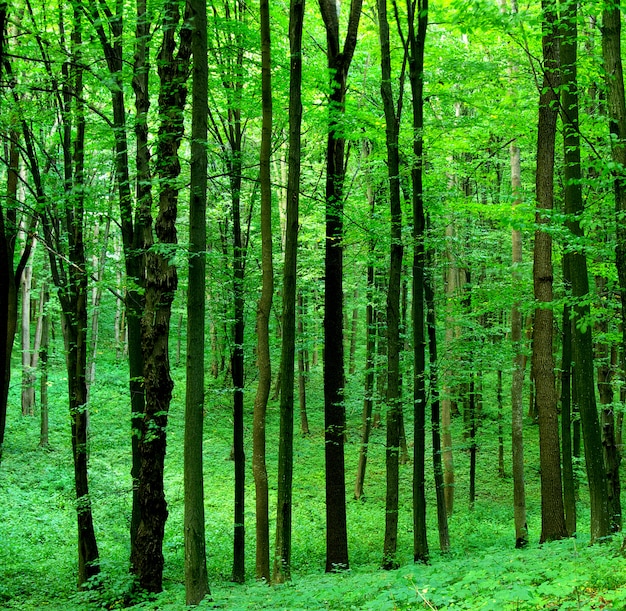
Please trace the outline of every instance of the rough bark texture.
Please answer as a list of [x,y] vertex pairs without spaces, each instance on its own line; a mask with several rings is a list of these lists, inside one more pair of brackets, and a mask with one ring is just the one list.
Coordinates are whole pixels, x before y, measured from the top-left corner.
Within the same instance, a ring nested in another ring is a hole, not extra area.
[[414,368],[414,443],[413,490],[414,562],[427,562],[429,556],[426,526],[425,473],[425,422],[426,402],[425,379],[425,310],[424,306],[425,258],[424,244],[425,228],[425,219],[423,203],[423,110],[424,52],[428,19],[428,0],[421,0],[415,5],[407,0],[407,13],[409,21],[407,40],[409,51],[409,78],[411,86],[413,115],[413,161],[411,167],[413,210],[413,275],[412,298]]
[[295,341],[286,341],[285,336],[292,332],[295,323],[295,300],[297,265],[297,250],[299,207],[300,164],[302,107],[301,93],[302,85],[302,40],[305,6],[304,0],[290,0],[289,38],[290,44],[289,144],[285,246],[285,259],[283,273],[283,322],[284,332],[281,357],[280,431],[278,465],[277,520],[272,582],[283,583],[291,578],[292,494],[293,466],[293,429],[294,425],[293,404],[294,361]]
[[[145,409],[140,427],[139,442],[140,467],[138,482],[140,517],[134,547],[131,551],[131,564],[141,587],[150,592],[162,591],[163,554],[162,547],[165,523],[168,514],[163,485],[163,471],[166,446],[166,427],[173,386],[169,363],[169,333],[172,303],[177,286],[176,268],[170,262],[174,246],[177,242],[176,224],[178,192],[176,181],[180,172],[178,152],[183,132],[183,113],[187,92],[186,83],[190,53],[191,33],[186,24],[181,28],[179,49],[176,55],[176,30],[180,18],[177,2],[166,2],[163,20],[163,41],[159,55],[159,74],[161,85],[159,96],[159,110],[160,124],[158,137],[156,170],[160,180],[158,212],[153,231],[150,210],[143,207],[143,246],[145,254],[145,308],[141,322],[141,334],[144,370]],[[159,247],[155,248],[155,237]]]
[[542,521],[541,542],[567,537],[567,530],[565,524],[562,490],[559,436],[553,353],[553,313],[551,306],[553,290],[552,241],[550,234],[542,228],[550,221],[544,212],[553,208],[555,134],[558,111],[558,44],[556,36],[556,6],[553,0],[543,0],[543,39],[544,77],[539,101],[538,144],[536,164],[536,221],[538,228],[535,233],[533,277],[535,298],[538,304],[535,314],[533,334],[533,366],[536,388],[536,401],[539,423],[541,479]]
[[380,46],[381,54],[381,94],[385,116],[388,179],[390,210],[390,258],[387,294],[387,383],[386,476],[385,535],[384,539],[382,568],[387,569],[394,569],[399,566],[396,556],[398,534],[399,484],[400,412],[402,408],[400,378],[400,298],[403,249],[402,238],[402,214],[400,194],[399,125],[399,114],[395,109],[392,86],[390,44],[386,0],[381,0],[377,3],[378,9]]
[[[262,270],[262,287],[257,309],[257,362],[259,374],[254,406],[253,439],[253,469],[256,497],[256,557],[255,570],[256,578],[270,582],[269,517],[268,481],[265,451],[265,426],[267,406],[272,381],[271,374],[269,325],[274,285],[274,275],[272,257],[272,202],[271,179],[272,106],[270,15],[269,0],[261,0],[259,7],[260,20],[262,88],[262,126],[260,156],[260,163]],[[293,405],[295,338],[295,310],[296,294],[295,285],[289,287],[291,292],[288,298],[290,305],[288,317],[283,311],[283,342],[288,341],[293,345],[290,355],[291,379],[289,386]],[[285,318],[289,318],[289,330],[285,325]]]
[[345,140],[339,127],[344,112],[348,70],[356,47],[358,26],[361,14],[362,0],[352,0],[345,42],[341,49],[339,30],[339,16],[336,3],[331,0],[318,0],[326,30],[327,46],[327,64],[330,78],[329,117],[326,162],[326,225],[325,258],[324,335],[325,343],[324,362],[325,463],[326,467],[326,572],[349,568],[345,492],[344,440],[345,433],[343,319],[343,185],[345,177]]
[[[623,68],[621,54],[621,13],[619,0],[604,9],[602,21],[602,45],[607,93],[607,111],[611,136],[612,158],[619,170],[614,171],[615,216],[616,222],[616,237],[615,254],[621,298],[622,324],[622,343],[620,364],[623,371],[626,364],[626,296],[626,185],[622,169],[626,166],[626,107],[624,91]],[[604,524],[595,525],[592,520],[592,536],[601,537],[605,535]],[[607,465],[612,470],[616,465]]]
[[588,299],[589,289],[586,254],[580,247],[584,235],[579,222],[584,209],[582,197],[578,97],[576,64],[577,60],[577,7],[575,2],[568,2],[562,7],[561,24],[563,34],[561,42],[562,106],[564,157],[564,202],[568,228],[575,238],[572,242],[577,246],[567,253],[573,299],[572,355],[576,373],[574,379],[584,441],[585,461],[589,487],[591,510],[591,532],[592,540],[609,535],[609,513],[607,499],[607,483],[602,448],[602,437],[597,410],[594,381],[594,364],[591,325],[581,323],[589,318],[590,310]]
[[203,461],[202,455],[205,381],[205,320],[206,268],[207,140],[208,79],[206,0],[190,0],[190,18],[192,31],[191,46],[193,58],[192,108],[189,225],[189,263],[187,305],[187,336],[184,458],[184,483],[185,495],[184,518],[186,604],[197,605],[210,593],[206,562]]
[[[432,448],[434,479],[436,498],[437,518],[440,550],[444,553],[450,551],[450,541],[447,512],[444,493],[444,478],[441,443],[441,427],[438,370],[434,279],[431,272],[426,278],[425,287],[425,300],[427,307],[426,319],[428,334],[430,373],[429,373],[431,413]],[[429,252],[429,268],[434,268],[432,257]]]

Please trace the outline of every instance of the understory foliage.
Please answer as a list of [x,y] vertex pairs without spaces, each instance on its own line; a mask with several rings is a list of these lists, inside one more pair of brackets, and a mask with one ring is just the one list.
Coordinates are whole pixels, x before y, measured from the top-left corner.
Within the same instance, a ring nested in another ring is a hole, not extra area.
[[[232,508],[231,504],[230,417],[227,405],[220,405],[220,388],[212,387],[207,394],[217,407],[205,416],[205,477],[211,493],[206,496],[208,557],[207,561],[213,600],[201,602],[199,609],[337,610],[482,609],[501,610],[622,608],[626,603],[626,560],[620,548],[621,538],[593,547],[585,536],[538,546],[536,542],[540,529],[537,427],[527,428],[527,472],[529,528],[533,543],[523,550],[513,550],[509,477],[497,479],[496,413],[487,405],[480,431],[477,498],[473,512],[460,500],[450,522],[452,551],[444,555],[434,551],[429,565],[411,564],[410,507],[405,503],[399,514],[399,569],[388,572],[379,569],[384,509],[384,431],[373,429],[364,500],[347,502],[352,571],[323,574],[324,554],[322,413],[319,408],[310,412],[311,436],[295,438],[293,582],[271,588],[248,579],[245,585],[229,584]],[[165,592],[151,596],[137,591],[127,570],[130,478],[126,431],[113,425],[125,414],[125,366],[104,356],[100,372],[101,384],[93,388],[90,443],[94,514],[102,559],[101,573],[83,592],[75,593],[73,524],[74,512],[73,483],[66,437],[69,421],[62,403],[65,382],[58,376],[50,380],[52,408],[50,447],[34,448],[39,423],[34,418],[10,418],[5,462],[0,479],[0,495],[12,501],[3,505],[0,527],[0,609],[44,609],[69,611],[130,608],[170,611],[184,608],[183,561],[182,403],[179,383],[175,387],[165,478],[170,514],[165,533]],[[349,433],[346,458],[348,473],[354,473],[358,457],[359,405],[347,403]],[[457,495],[466,498],[468,456],[463,450],[457,454]],[[312,370],[311,405],[321,405],[321,369]],[[278,403],[273,401],[268,410],[268,437],[278,431]],[[401,498],[410,498],[410,464],[401,467]],[[276,481],[276,452],[268,453],[269,482]],[[434,489],[427,485],[427,504],[434,505]],[[588,502],[582,487],[580,504],[583,516]],[[254,556],[248,556],[246,571],[252,576]],[[462,437],[462,422],[454,422],[454,434]],[[252,417],[252,401],[246,402],[246,417]],[[255,533],[250,528],[247,543],[252,548]],[[174,370],[174,380],[179,382],[183,367]],[[251,518],[254,504],[250,501],[245,510]],[[436,528],[434,514],[429,516],[429,528]],[[247,491],[252,499],[252,476]],[[579,530],[587,531],[584,517]]]

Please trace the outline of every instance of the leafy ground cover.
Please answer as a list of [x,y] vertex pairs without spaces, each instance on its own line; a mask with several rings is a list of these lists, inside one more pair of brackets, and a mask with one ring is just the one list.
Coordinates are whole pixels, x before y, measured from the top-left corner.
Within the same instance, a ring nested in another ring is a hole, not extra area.
[[[438,553],[433,490],[429,485],[431,564],[413,565],[410,502],[411,464],[402,468],[399,544],[401,568],[390,572],[380,570],[384,522],[384,429],[373,431],[364,502],[352,501],[350,493],[358,455],[359,399],[347,405],[351,431],[347,448],[349,541],[352,569],[346,573],[324,574],[323,443],[321,397],[314,378],[309,394],[309,416],[313,435],[297,439],[294,499],[293,582],[273,588],[254,582],[254,512],[252,474],[248,468],[247,538],[249,580],[243,586],[229,583],[232,555],[232,463],[229,459],[231,416],[228,393],[210,389],[205,422],[205,449],[208,564],[213,600],[202,602],[201,609],[339,610],[479,609],[492,610],[571,609],[626,609],[626,560],[621,551],[622,538],[589,547],[585,489],[581,487],[578,538],[517,550],[513,549],[512,481],[497,478],[496,416],[491,398],[487,394],[479,436],[477,501],[473,512],[467,508],[467,458],[460,422],[455,423],[456,505],[450,524],[453,551],[445,556]],[[167,610],[184,609],[182,505],[183,498],[181,370],[170,419],[166,473],[167,495],[170,513],[165,540],[166,569],[164,594],[148,599],[134,593],[127,570],[130,505],[130,464],[125,369],[113,362],[98,369],[98,381],[91,394],[91,491],[103,572],[88,591],[75,592],[75,516],[69,432],[64,379],[51,378],[51,447],[38,448],[38,419],[20,417],[15,387],[0,477],[0,609],[92,610],[133,605],[136,609]],[[536,427],[526,427],[529,526],[532,540],[537,541],[540,528]],[[272,404],[269,411],[268,436],[270,482],[276,482],[277,405]],[[351,396],[359,397],[359,380],[353,379]]]

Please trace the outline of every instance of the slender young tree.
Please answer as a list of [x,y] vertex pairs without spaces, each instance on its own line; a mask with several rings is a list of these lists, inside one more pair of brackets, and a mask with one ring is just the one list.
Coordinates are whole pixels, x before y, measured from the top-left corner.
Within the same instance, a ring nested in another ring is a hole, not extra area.
[[562,492],[559,436],[553,353],[553,312],[552,308],[553,290],[552,237],[546,229],[549,220],[549,212],[553,209],[554,191],[554,161],[556,126],[558,114],[559,58],[558,51],[556,2],[552,0],[542,0],[543,17],[542,26],[543,69],[544,75],[540,94],[536,167],[536,223],[533,272],[534,293],[537,304],[533,332],[533,366],[536,389],[536,402],[539,420],[541,478],[542,523],[541,542],[567,537]]
[[[272,202],[271,179],[272,111],[271,50],[270,21],[270,7],[269,0],[261,0],[259,7],[260,20],[262,89],[262,126],[260,156],[260,164],[262,268],[262,287],[257,309],[257,361],[259,373],[257,389],[254,404],[253,443],[253,468],[256,496],[256,578],[270,582],[270,574],[268,478],[266,464],[266,411],[272,381],[271,372],[269,325],[274,285],[274,275],[272,257]],[[290,356],[293,364],[295,349],[295,285],[290,296],[293,310],[290,321],[292,334],[288,339],[294,344],[294,351]],[[293,376],[290,383],[293,404]],[[283,341],[285,341],[285,331],[283,327]]]
[[399,131],[402,100],[403,74],[400,80],[400,92],[396,109],[393,95],[392,82],[390,35],[386,0],[379,0],[377,4],[381,58],[381,93],[385,118],[388,179],[390,211],[390,250],[389,281],[387,293],[387,397],[386,482],[385,529],[382,567],[386,569],[395,569],[399,565],[396,557],[398,532],[399,492],[400,412],[402,408],[400,378],[400,297],[403,250],[402,235],[402,218],[400,178]]
[[124,308],[126,315],[129,375],[131,440],[132,465],[131,474],[133,482],[130,534],[131,556],[140,520],[138,481],[140,465],[139,446],[139,433],[145,406],[145,397],[143,383],[143,357],[140,322],[145,303],[143,257],[141,246],[143,232],[141,211],[143,207],[140,203],[148,196],[150,186],[147,148],[148,74],[147,56],[149,36],[149,22],[145,3],[141,0],[137,1],[137,18],[133,75],[137,114],[135,129],[137,141],[136,161],[137,165],[136,209],[134,211],[131,189],[126,112],[122,70],[124,65],[122,37],[123,29],[123,3],[117,3],[115,14],[104,0],[86,3],[81,0],[79,4],[96,32],[103,51],[110,77],[109,85],[113,118],[112,125],[115,147],[115,172],[117,184],[126,281]]
[[325,190],[326,210],[324,321],[324,398],[325,432],[326,500],[326,572],[349,568],[345,490],[345,464],[344,459],[345,413],[344,392],[345,374],[343,335],[343,190],[346,170],[345,141],[340,125],[344,113],[348,73],[357,42],[357,35],[363,0],[351,0],[346,36],[342,47],[340,39],[339,0],[318,0],[326,31],[327,47],[327,64],[330,82],[328,133],[326,159],[326,181]]
[[193,60],[192,71],[192,110],[189,219],[189,261],[187,307],[187,337],[184,466],[185,501],[184,514],[186,603],[190,605],[199,604],[205,596],[210,595],[206,562],[203,461],[202,455],[204,406],[204,382],[206,266],[207,140],[208,76],[207,35],[207,11],[206,0],[189,0],[191,26],[192,30],[191,47]]
[[[511,436],[515,543],[516,548],[525,547],[528,543],[528,530],[526,514],[526,508],[524,464],[523,419],[523,399],[524,355],[522,341],[523,316],[519,299],[513,303],[511,310],[511,341],[514,349],[511,389]],[[513,205],[519,205],[521,188],[521,169],[520,150],[515,141],[510,146],[511,187],[514,198]],[[513,266],[512,277],[513,283],[517,285],[520,279],[519,267],[522,262],[522,242],[521,231],[516,228],[512,228],[512,262]]]
[[409,74],[412,96],[413,155],[411,167],[413,218],[412,308],[413,330],[413,359],[414,363],[413,378],[414,434],[413,491],[414,562],[427,562],[429,555],[426,524],[425,474],[425,425],[426,403],[425,374],[425,323],[426,319],[424,303],[425,259],[424,239],[426,227],[423,198],[423,152],[424,102],[423,88],[424,84],[424,56],[428,19],[428,0],[419,0],[415,5],[411,0],[407,0],[408,31],[407,35]]
[[[65,349],[76,501],[78,545],[78,586],[82,588],[89,579],[100,572],[98,547],[95,535],[88,477],[88,417],[86,371],[87,360],[88,284],[84,238],[85,218],[85,148],[86,126],[83,86],[82,23],[79,7],[75,5],[71,14],[72,29],[70,40],[66,40],[65,23],[67,17],[63,11],[59,11],[59,29],[62,44],[68,46],[71,52],[61,68],[62,83],[54,88],[53,93],[61,121],[60,134],[62,163],[63,197],[60,203],[47,197],[35,146],[35,140],[29,122],[22,118],[22,131],[25,152],[33,182],[48,252],[52,278],[57,288],[61,309],[61,321]],[[39,49],[47,68],[51,65],[46,47],[39,41]],[[57,84],[58,80],[48,71],[51,82]]]
[[272,583],[283,583],[291,579],[292,498],[293,464],[294,393],[295,313],[300,180],[301,164],[302,80],[302,40],[305,6],[305,0],[290,0],[289,36],[290,48],[289,123],[289,145],[284,267],[283,272],[283,337],[281,355],[280,435],[279,439],[276,535],[272,574]]

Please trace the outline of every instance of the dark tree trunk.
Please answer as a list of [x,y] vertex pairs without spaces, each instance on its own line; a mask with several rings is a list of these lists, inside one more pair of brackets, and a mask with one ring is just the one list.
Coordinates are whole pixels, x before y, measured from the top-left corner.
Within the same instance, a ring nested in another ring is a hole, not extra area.
[[412,313],[413,317],[414,403],[414,444],[413,489],[414,562],[427,562],[429,557],[426,524],[425,475],[425,424],[426,402],[425,379],[425,311],[424,304],[425,258],[424,242],[425,232],[425,218],[423,202],[423,114],[424,54],[428,17],[428,0],[419,0],[416,5],[407,0],[407,12],[409,23],[407,39],[409,54],[409,78],[411,86],[413,115],[413,160],[411,166],[413,217],[413,268]]
[[552,0],[543,0],[543,37],[544,77],[539,100],[538,143],[536,166],[536,193],[537,207],[533,273],[535,298],[538,304],[535,314],[533,340],[533,368],[536,387],[536,404],[539,422],[541,478],[542,522],[541,542],[567,537],[565,522],[562,491],[559,437],[553,354],[553,312],[551,307],[553,296],[552,240],[549,232],[543,229],[549,222],[549,217],[544,213],[553,209],[553,193],[555,138],[558,112],[558,43],[556,35],[556,3]]
[[[602,44],[607,94],[607,105],[612,151],[612,159],[618,169],[626,166],[626,109],[621,51],[621,11],[619,1],[604,8],[602,26]],[[616,231],[615,253],[621,300],[622,324],[622,343],[620,364],[623,372],[626,366],[626,222],[625,214],[626,208],[626,183],[622,171],[614,171],[614,184]],[[595,525],[592,520],[592,534],[601,537],[607,534],[603,525]],[[613,459],[607,467],[610,471],[617,468]],[[606,422],[606,431],[610,436],[610,423]],[[621,425],[617,431],[621,439]]]
[[[259,376],[254,405],[253,444],[253,468],[256,496],[256,578],[269,583],[270,578],[269,515],[268,482],[266,462],[266,437],[265,432],[267,404],[271,386],[271,371],[269,325],[274,285],[274,275],[272,257],[272,198],[270,169],[272,136],[272,99],[270,13],[269,0],[261,0],[259,7],[260,21],[262,86],[262,128],[260,154],[260,182],[261,198],[262,288],[257,310],[257,357]],[[291,375],[289,386],[291,390],[290,401],[293,405],[295,338],[295,314],[296,292],[295,283],[289,288],[290,294],[286,299],[286,289],[283,293],[284,302],[289,300],[289,312],[283,312],[283,323],[284,329],[283,342],[288,341],[291,345],[290,355]],[[290,326],[287,330],[286,318]],[[297,233],[297,221],[295,227]]]
[[344,454],[345,420],[344,387],[345,381],[343,335],[343,187],[345,176],[345,140],[339,127],[345,108],[347,75],[357,41],[357,34],[363,0],[352,0],[345,42],[341,49],[339,30],[339,17],[336,4],[330,0],[318,0],[326,29],[327,41],[327,62],[330,80],[329,117],[326,162],[326,211],[324,329],[324,403],[325,427],[326,505],[326,572],[349,568],[345,492],[345,473]]
[[401,96],[398,102],[398,112],[395,107],[392,88],[390,42],[386,0],[380,0],[377,4],[378,10],[381,59],[381,94],[385,116],[388,178],[391,226],[390,227],[390,248],[389,281],[387,293],[387,398],[386,482],[385,531],[382,566],[385,570],[398,568],[398,562],[396,557],[398,533],[399,490],[400,415],[402,408],[400,378],[400,299],[403,250],[402,237],[402,214],[400,192],[399,127],[401,103]]
[[[145,255],[145,308],[141,322],[141,334],[144,369],[145,409],[140,427],[139,442],[140,465],[138,491],[141,516],[131,557],[131,562],[141,587],[150,592],[162,591],[163,554],[162,549],[165,523],[168,513],[164,494],[163,473],[166,444],[166,427],[173,386],[169,362],[169,334],[172,303],[177,286],[176,268],[171,263],[170,249],[177,243],[176,224],[178,192],[176,180],[180,172],[178,152],[183,133],[183,114],[187,92],[186,84],[191,46],[191,32],[186,23],[180,30],[180,43],[177,55],[175,37],[180,18],[177,1],[166,2],[163,20],[163,40],[158,59],[161,88],[159,95],[159,112],[160,124],[158,137],[156,170],[160,181],[158,212],[153,231],[150,209],[142,204],[143,244]],[[165,248],[153,248],[155,238]]]
[[[434,280],[431,272],[426,279],[425,286],[425,300],[427,308],[427,313],[426,317],[428,333],[430,376],[429,374],[431,410],[432,447],[434,478],[440,550],[445,553],[450,550],[450,540],[445,495],[441,440],[441,426],[438,371],[436,326]],[[430,267],[433,267],[432,257],[429,256]]]
[[[511,418],[512,422],[511,431],[513,494],[515,534],[515,548],[521,548],[526,546],[528,542],[528,530],[526,514],[524,467],[523,416],[523,384],[525,364],[525,359],[523,349],[523,316],[520,303],[516,300],[511,309],[511,340],[514,352],[513,361],[513,370],[511,386]],[[514,205],[518,205],[521,201],[521,164],[519,147],[514,143],[510,146],[511,187],[515,198]],[[517,229],[512,229],[512,244],[513,282],[517,284],[520,278],[520,272],[515,268],[522,263],[522,250],[521,231]]]
[[205,378],[205,335],[206,254],[207,154],[206,150],[208,95],[207,26],[206,0],[189,0],[190,18],[192,30],[191,47],[193,58],[192,111],[189,222],[189,262],[187,301],[186,396],[185,403],[184,474],[185,497],[184,516],[186,605],[197,605],[210,593],[206,561],[203,461],[202,460]]
[[[573,466],[572,441],[572,408],[571,394],[572,382],[571,378],[572,348],[572,324],[569,305],[564,305],[562,320],[563,330],[562,347],[561,384],[561,423],[563,474],[563,492],[566,528],[569,536],[574,536],[577,529],[576,496],[575,480]],[[563,262],[564,274],[564,283],[569,284],[568,258],[564,257]]]
[[[289,132],[289,144],[285,257],[283,275],[283,323],[284,331],[281,356],[280,436],[279,441],[276,537],[272,581],[276,583],[283,583],[291,579],[292,496],[293,464],[293,431],[294,425],[293,400],[295,334],[295,309],[297,266],[297,242],[298,238],[302,104],[302,40],[305,6],[304,0],[290,0],[289,37],[290,47]],[[300,320],[304,314],[301,309]]]
[[[129,166],[125,100],[122,80],[123,58],[122,40],[123,24],[121,13],[113,15],[105,2],[92,2],[83,7],[99,38],[111,77],[110,91],[113,116],[113,134],[115,142],[115,171],[118,188],[121,230],[127,283],[125,305],[127,332],[129,371],[131,444],[132,461],[131,474],[133,485],[130,531],[131,557],[140,520],[138,488],[140,461],[138,445],[142,417],[145,407],[145,399],[143,383],[143,356],[140,324],[145,302],[143,291],[144,270],[141,246],[143,231],[140,213],[142,200],[149,183],[141,179],[147,170],[141,166],[146,162],[147,150],[144,150],[145,115],[148,106],[137,107],[136,133],[138,137],[137,154],[138,175],[137,188],[137,215],[134,220]],[[141,49],[146,47],[148,26],[147,18],[140,4],[138,8],[136,57],[132,85],[147,83],[147,69],[141,57]],[[108,23],[111,29],[111,38],[107,37],[103,24]]]
[[298,292],[298,303],[297,332],[299,337],[298,358],[298,388],[300,419],[300,430],[303,437],[310,434],[307,411],[306,394],[306,386],[308,375],[307,351],[304,342],[305,333],[304,320],[305,315],[304,304],[304,300],[301,292]]
[[[375,315],[373,303],[374,285],[374,251],[375,243],[373,237],[368,243],[369,257],[367,269],[366,308],[366,355],[363,410],[361,432],[361,441],[355,486],[354,497],[358,501],[363,494],[369,442],[372,425],[372,415],[374,398],[375,358],[376,342]],[[368,185],[368,197],[370,205],[370,216],[373,216],[375,208],[375,195],[372,188]]]
[[[572,356],[577,372],[574,378],[584,440],[585,460],[590,494],[591,514],[591,539],[595,540],[609,535],[609,509],[607,501],[607,482],[602,449],[602,436],[597,410],[594,383],[594,369],[591,325],[580,323],[589,318],[590,312],[588,301],[589,287],[586,254],[578,249],[567,252],[572,293],[573,299]],[[563,5],[561,18],[562,36],[561,42],[562,112],[564,147],[564,190],[565,212],[568,216],[567,225],[575,238],[572,244],[580,244],[583,234],[579,220],[584,208],[582,197],[578,98],[577,83],[577,4],[569,2]]]

